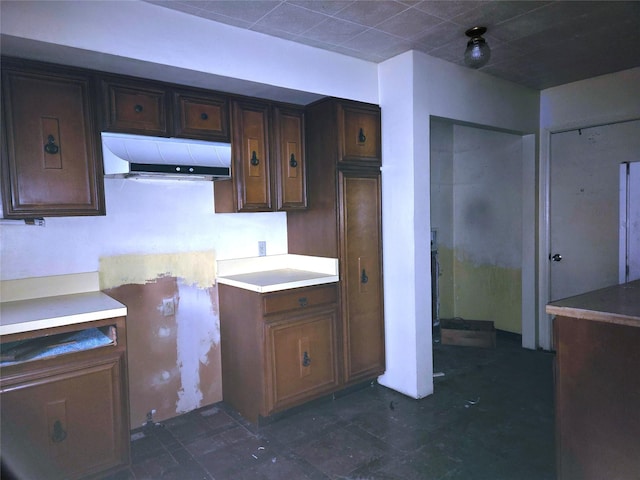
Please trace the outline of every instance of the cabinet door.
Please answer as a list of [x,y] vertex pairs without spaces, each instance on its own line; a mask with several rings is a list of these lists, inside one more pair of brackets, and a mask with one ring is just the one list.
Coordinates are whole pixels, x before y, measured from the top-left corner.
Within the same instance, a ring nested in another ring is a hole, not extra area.
[[229,142],[229,127],[228,102],[226,97],[211,95],[197,95],[186,92],[174,92],[175,128],[175,136],[213,141]]
[[87,77],[71,74],[14,69],[3,66],[3,100],[5,107],[5,146],[3,154],[3,201],[5,218],[18,218],[47,216],[104,215],[104,202],[102,170],[98,162],[95,128],[94,111],[89,100],[91,85]]
[[271,391],[269,401],[270,411],[277,410],[299,403],[304,400],[332,390],[338,385],[334,326],[336,314],[334,308],[328,310],[316,311],[305,316],[291,317],[286,322],[268,324],[266,336],[268,342],[267,351],[271,371],[269,387]]
[[268,137],[269,125],[268,121],[269,105],[249,102],[233,102],[233,140],[232,144],[233,160],[232,174],[235,185],[238,212],[265,211],[272,211],[269,159],[269,148]]
[[274,110],[274,128],[276,145],[275,164],[275,175],[277,210],[281,211],[303,209],[307,207],[306,182],[306,168],[304,138],[304,112],[301,110],[285,109],[277,106]]
[[338,104],[338,129],[340,150],[339,155],[339,161],[367,165],[381,165],[381,140],[380,111],[377,106],[358,106],[347,104]]
[[121,387],[122,364],[118,358],[110,361],[44,377],[39,375],[19,384],[3,387],[1,397],[2,450],[4,458],[13,471],[24,474],[18,478],[75,479],[128,464],[128,425],[123,424],[123,394]]
[[382,373],[385,367],[383,309],[381,246],[381,226],[380,173],[373,170],[370,174],[339,172],[339,194],[341,210],[341,273],[344,355],[345,383]]
[[105,100],[105,121],[104,130],[111,131],[145,135],[168,136],[167,115],[167,95],[166,90],[133,82],[129,83],[120,83],[108,81],[103,83]]

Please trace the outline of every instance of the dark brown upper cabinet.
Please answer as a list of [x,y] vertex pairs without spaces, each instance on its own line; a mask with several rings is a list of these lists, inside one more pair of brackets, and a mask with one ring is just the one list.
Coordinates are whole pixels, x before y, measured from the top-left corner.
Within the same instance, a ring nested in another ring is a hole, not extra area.
[[95,95],[92,77],[88,74],[77,70],[22,61],[5,59],[2,64],[3,141],[2,156],[2,181],[4,217],[18,219],[51,216],[105,215],[102,173],[95,124],[94,99]]
[[289,106],[242,100],[235,100],[231,104],[232,120],[232,179],[216,182],[214,189],[216,213],[286,211],[304,209],[307,207],[305,147],[304,140],[304,110]]
[[379,108],[374,108],[367,105],[337,104],[337,115],[339,142],[339,162],[377,166],[381,166],[381,121]]
[[276,210],[281,211],[303,209],[307,208],[306,177],[306,168],[304,134],[305,128],[303,110],[276,106],[273,110],[273,127],[275,143],[274,148],[275,152],[274,159],[276,203]]
[[108,131],[145,135],[170,136],[169,127],[171,123],[167,121],[169,114],[168,102],[169,94],[167,90],[150,82],[111,78],[103,79],[102,86],[104,115],[103,122],[103,130]]
[[190,138],[213,141],[228,142],[230,138],[229,119],[229,103],[227,97],[212,94],[183,91],[173,91],[174,135],[178,137]]
[[119,77],[105,77],[102,82],[103,110],[103,130],[116,132],[167,137],[172,136],[210,141],[229,142],[230,135],[229,122],[229,104],[228,97],[211,92],[148,81]]

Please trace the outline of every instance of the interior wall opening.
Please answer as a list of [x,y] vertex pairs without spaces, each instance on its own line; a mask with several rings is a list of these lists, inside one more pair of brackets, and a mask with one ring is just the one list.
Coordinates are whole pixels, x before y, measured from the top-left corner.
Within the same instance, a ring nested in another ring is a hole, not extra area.
[[524,170],[523,135],[495,130],[481,126],[464,124],[432,116],[430,123],[431,232],[434,331],[434,339],[438,339],[438,321],[457,318],[492,321],[496,329],[521,335],[523,330],[523,234]]

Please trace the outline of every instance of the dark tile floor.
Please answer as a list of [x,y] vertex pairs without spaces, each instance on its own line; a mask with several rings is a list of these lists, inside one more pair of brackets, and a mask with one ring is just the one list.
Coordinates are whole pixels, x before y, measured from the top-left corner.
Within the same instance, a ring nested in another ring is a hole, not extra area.
[[132,464],[130,469],[110,479],[250,480],[259,479],[296,480],[345,479],[359,480],[418,479],[441,479],[542,480],[555,478],[552,366],[553,354],[522,349],[517,338],[499,334],[496,349],[434,345],[435,372],[443,372],[444,376],[434,378],[435,394],[421,400],[414,400],[379,385],[368,386],[335,399],[315,402],[260,428],[248,424],[223,403],[203,408],[169,420],[163,424],[132,431]]

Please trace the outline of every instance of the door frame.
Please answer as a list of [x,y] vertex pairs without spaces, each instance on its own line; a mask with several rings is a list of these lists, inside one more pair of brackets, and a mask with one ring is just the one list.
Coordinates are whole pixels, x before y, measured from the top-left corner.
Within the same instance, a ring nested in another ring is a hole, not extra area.
[[551,145],[551,135],[568,131],[595,127],[630,121],[640,120],[637,116],[605,115],[589,123],[571,122],[564,124],[540,129],[539,168],[538,199],[539,204],[538,219],[539,226],[538,247],[538,301],[537,318],[538,334],[537,346],[545,350],[554,350],[552,326],[552,315],[546,314],[546,306],[550,299],[550,290],[551,286],[550,277],[551,272],[549,259],[550,249],[550,187]]

